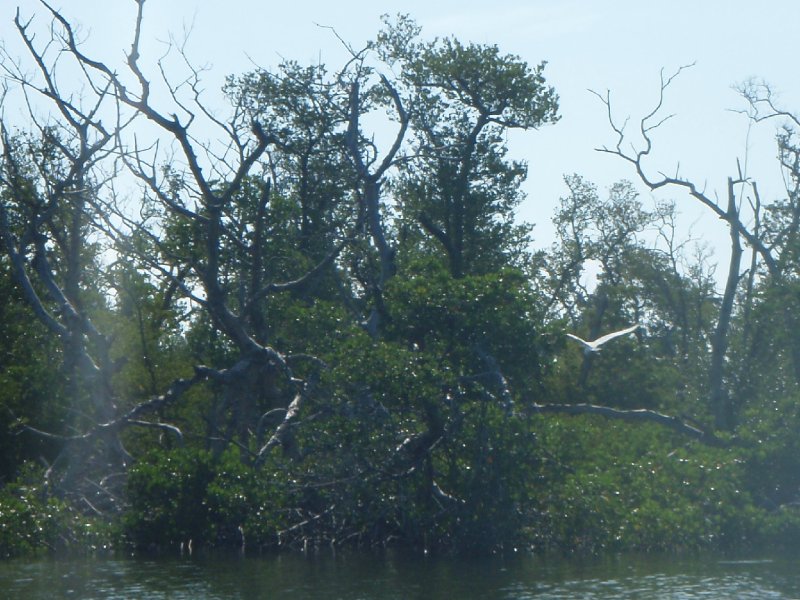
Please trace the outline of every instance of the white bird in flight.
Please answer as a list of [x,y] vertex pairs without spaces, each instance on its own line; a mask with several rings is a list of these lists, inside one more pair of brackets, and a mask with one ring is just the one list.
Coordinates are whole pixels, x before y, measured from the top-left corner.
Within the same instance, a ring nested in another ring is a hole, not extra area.
[[602,345],[611,340],[617,337],[631,333],[639,327],[638,323],[628,328],[610,333],[600,337],[592,341],[587,341],[575,335],[566,332],[567,336],[577,341],[583,345],[586,353],[599,352]]

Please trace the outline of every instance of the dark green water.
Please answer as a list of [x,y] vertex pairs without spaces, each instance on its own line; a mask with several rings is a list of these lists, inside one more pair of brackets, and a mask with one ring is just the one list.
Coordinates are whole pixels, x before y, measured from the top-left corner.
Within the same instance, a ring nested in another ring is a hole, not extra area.
[[0,562],[0,598],[42,599],[61,598],[100,599],[246,599],[257,598],[284,599],[423,599],[427,600],[494,599],[624,599],[632,598],[677,599],[779,599],[800,598],[800,555],[753,560],[729,560],[716,556],[671,558],[659,557],[616,557],[602,561],[548,560],[532,558],[465,560],[383,555],[340,554],[310,557],[294,556],[199,558],[144,560],[53,560]]

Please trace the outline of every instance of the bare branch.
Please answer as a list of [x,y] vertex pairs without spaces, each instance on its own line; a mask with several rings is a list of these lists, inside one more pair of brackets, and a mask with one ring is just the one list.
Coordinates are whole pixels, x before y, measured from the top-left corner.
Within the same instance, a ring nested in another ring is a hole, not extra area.
[[717,437],[711,432],[703,430],[694,425],[687,423],[684,419],[645,409],[625,410],[600,405],[586,404],[542,404],[532,403],[531,410],[535,413],[541,413],[577,415],[585,414],[602,416],[609,419],[621,420],[633,422],[651,422],[674,430],[679,433],[698,440],[707,445],[724,447],[730,445],[730,443]]

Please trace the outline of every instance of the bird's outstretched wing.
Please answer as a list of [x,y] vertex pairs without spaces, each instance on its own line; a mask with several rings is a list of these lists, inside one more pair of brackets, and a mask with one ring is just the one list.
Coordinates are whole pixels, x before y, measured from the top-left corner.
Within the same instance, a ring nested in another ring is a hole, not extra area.
[[592,349],[593,345],[590,343],[577,336],[570,333],[566,333],[566,336],[572,339],[577,341],[587,348]]
[[631,333],[639,327],[638,323],[628,328],[607,334],[592,341],[587,341],[577,336],[567,332],[566,335],[582,344],[588,352],[597,352],[603,344],[614,338]]
[[637,324],[628,328],[607,334],[593,341],[592,344],[593,346],[597,347],[617,337],[631,333],[636,330],[640,326]]

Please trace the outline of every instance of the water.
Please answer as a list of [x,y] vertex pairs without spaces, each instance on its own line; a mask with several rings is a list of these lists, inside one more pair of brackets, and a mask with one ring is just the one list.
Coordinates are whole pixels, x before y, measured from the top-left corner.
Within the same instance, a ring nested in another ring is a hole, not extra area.
[[681,557],[616,557],[600,561],[557,560],[526,557],[507,559],[447,559],[398,555],[328,554],[320,556],[217,557],[149,560],[135,559],[103,559],[16,561],[0,562],[0,598],[48,599],[57,598],[102,599],[249,599],[254,598],[331,600],[335,599],[448,600],[473,599],[686,599],[800,599],[800,555],[734,561],[717,556]]

